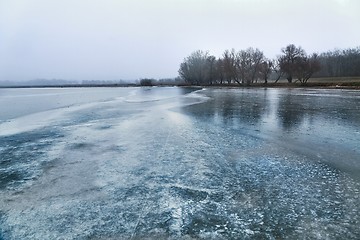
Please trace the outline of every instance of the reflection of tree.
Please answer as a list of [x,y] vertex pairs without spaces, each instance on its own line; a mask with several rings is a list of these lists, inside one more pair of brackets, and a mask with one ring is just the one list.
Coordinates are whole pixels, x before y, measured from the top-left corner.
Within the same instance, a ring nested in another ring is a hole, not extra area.
[[310,125],[316,127],[322,127],[318,125],[324,120],[330,120],[338,123],[349,124],[355,126],[359,126],[360,120],[359,115],[359,111],[355,110],[359,105],[359,100],[353,97],[348,93],[343,93],[341,98],[335,94],[335,92],[323,90],[317,91],[302,91],[300,95],[297,92],[293,93],[291,89],[287,94],[279,95],[279,102],[277,114],[278,119],[284,129],[289,129],[299,125],[306,119],[308,120]]
[[223,90],[212,90],[207,93],[211,100],[201,104],[188,107],[186,111],[197,117],[209,119],[210,118],[216,118],[222,122],[225,125],[250,124],[250,125],[257,124],[261,119],[265,112],[269,110],[268,102],[266,99],[266,90],[251,90],[247,89],[241,90],[228,90],[224,92]]
[[306,111],[304,111],[304,107],[300,102],[297,95],[293,95],[290,93],[280,97],[279,101],[278,112],[278,116],[280,121],[282,125],[285,129],[289,129],[294,127],[298,125],[303,121],[304,117]]
[[[349,124],[356,127],[360,125],[360,100],[355,93],[347,92],[342,92],[340,97],[332,91],[320,90],[301,90],[293,89],[277,91],[276,96],[269,93],[274,90],[258,89],[210,89],[204,92],[210,99],[204,103],[192,105],[184,108],[184,112],[201,120],[207,122],[211,121],[225,126],[238,128],[247,125],[255,125],[262,124],[262,119],[266,122],[276,121],[285,130],[301,127],[303,123],[307,123],[307,127],[320,127],[324,120],[333,122],[337,124]],[[271,111],[273,107],[275,112]],[[272,116],[273,112],[276,116]]]

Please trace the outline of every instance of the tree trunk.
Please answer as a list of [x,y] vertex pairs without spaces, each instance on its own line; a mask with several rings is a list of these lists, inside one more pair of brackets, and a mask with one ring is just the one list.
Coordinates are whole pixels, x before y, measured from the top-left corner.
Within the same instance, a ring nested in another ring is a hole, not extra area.
[[292,76],[290,75],[287,77],[288,83],[292,83]]

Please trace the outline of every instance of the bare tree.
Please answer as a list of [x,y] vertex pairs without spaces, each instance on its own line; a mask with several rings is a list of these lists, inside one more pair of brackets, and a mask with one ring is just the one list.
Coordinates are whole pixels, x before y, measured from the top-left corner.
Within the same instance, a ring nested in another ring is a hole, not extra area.
[[235,49],[230,50],[232,51],[227,50],[223,53],[222,64],[223,62],[224,77],[226,80],[228,84],[230,84],[234,81],[240,83],[238,80],[238,76],[237,65],[236,60],[237,62]]
[[208,71],[207,78],[207,83],[211,85],[214,84],[218,77],[218,73],[216,61],[216,57],[212,56],[208,56],[207,59],[207,68],[208,66],[207,73]]
[[216,63],[217,75],[218,79],[217,79],[221,85],[223,84],[225,79],[225,75],[224,66],[223,59],[219,58]]
[[283,77],[284,73],[281,68],[280,66],[280,62],[279,58],[278,58],[271,60],[272,64],[272,67],[271,65],[272,72],[274,72],[276,77],[275,79],[275,83],[276,83],[281,79],[279,78]]
[[280,70],[286,74],[288,82],[291,83],[294,77],[295,78],[302,83],[306,83],[313,74],[321,69],[320,63],[318,59],[318,55],[314,54],[310,56],[307,56],[305,51],[301,47],[297,47],[293,44],[289,44],[286,48],[282,49],[283,55],[279,57]]
[[206,85],[210,84],[215,80],[216,74],[215,75],[216,57],[212,56],[206,51],[206,52],[199,50],[192,53],[191,55],[184,59],[184,62],[180,64],[179,74],[182,79],[187,83],[197,85]]
[[316,54],[314,54],[308,57],[307,56],[300,59],[298,62],[294,73],[297,78],[297,80],[301,82],[303,84],[307,83],[308,80],[313,74],[321,69],[320,63],[318,59],[318,55]]
[[272,71],[273,66],[273,62],[269,60],[266,59],[260,64],[259,69],[259,74],[262,79],[263,79],[265,84],[269,83],[268,82],[268,79]]
[[237,53],[237,68],[241,79],[241,83],[245,83],[250,84],[251,82],[251,75],[250,71],[251,65],[251,56],[250,52],[245,50],[242,50]]
[[286,47],[282,49],[283,56],[282,54],[279,58],[279,61],[281,70],[287,75],[287,79],[289,83],[291,83],[293,79],[297,66],[303,59],[306,55],[305,51],[300,47],[297,47],[293,44],[291,44]]
[[[310,56],[306,54],[305,50],[292,44],[290,44],[281,50],[283,54],[272,60],[267,59],[259,49],[249,48],[245,50],[235,51],[235,49],[225,50],[222,56],[217,59],[206,51],[199,50],[194,52],[183,61],[180,66],[179,73],[180,77],[187,83],[195,85],[228,84],[237,83],[241,85],[249,85],[262,80],[267,84],[270,75],[275,76],[275,84],[284,75],[290,84],[294,79],[304,84],[315,74],[319,72],[322,74],[327,71],[327,74],[348,74],[352,76],[360,75],[360,48],[342,50],[344,51],[337,50],[333,52],[328,52],[320,55],[314,54]],[[321,70],[325,65],[325,70]]]
[[258,49],[249,48],[246,50],[242,50],[237,53],[236,57],[236,61],[239,74],[241,79],[241,83],[244,83],[248,85],[255,82],[259,77],[260,79],[260,66],[264,58],[264,54]]
[[249,48],[248,51],[250,51],[251,59],[251,69],[250,67],[251,73],[251,83],[257,82],[257,80],[260,76],[260,65],[264,59],[264,55],[263,52],[256,48],[255,50],[251,48]]

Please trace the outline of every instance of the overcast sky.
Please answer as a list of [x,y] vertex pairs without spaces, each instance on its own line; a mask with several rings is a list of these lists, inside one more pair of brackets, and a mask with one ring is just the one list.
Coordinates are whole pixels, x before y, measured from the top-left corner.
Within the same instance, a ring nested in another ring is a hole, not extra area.
[[0,0],[0,80],[28,80],[38,78],[80,80],[101,79],[105,80],[124,79],[137,79],[145,77],[161,78],[176,77],[179,65],[185,57],[197,49],[208,50],[218,58],[225,49],[235,48],[237,50],[256,47],[263,51],[267,57],[273,58],[280,53],[280,49],[290,43],[302,46],[308,53],[319,52],[341,48],[355,47],[360,45],[360,0],[300,0],[296,1],[286,0]]

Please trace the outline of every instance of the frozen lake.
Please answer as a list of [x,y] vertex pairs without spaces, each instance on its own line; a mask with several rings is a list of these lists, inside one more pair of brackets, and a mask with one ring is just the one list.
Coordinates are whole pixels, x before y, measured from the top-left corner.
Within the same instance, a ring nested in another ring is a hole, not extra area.
[[225,89],[155,88],[81,88],[53,89],[0,89],[0,239],[224,239],[360,239],[360,91],[305,89]]

